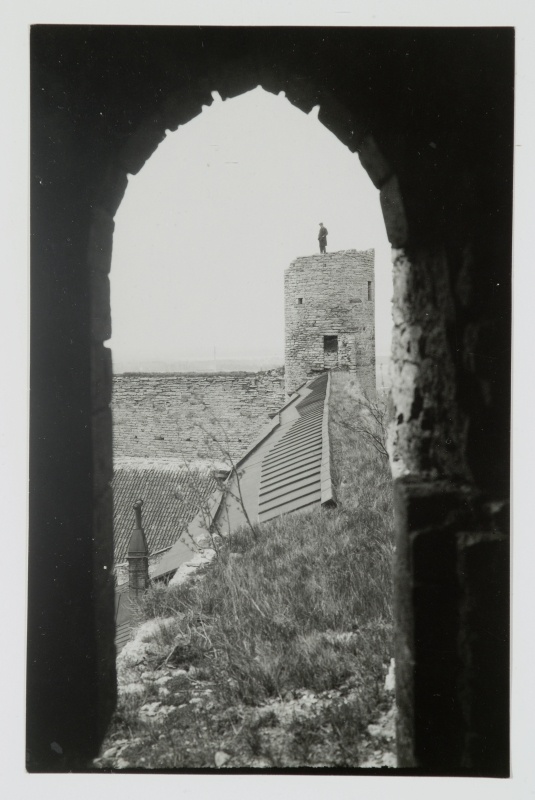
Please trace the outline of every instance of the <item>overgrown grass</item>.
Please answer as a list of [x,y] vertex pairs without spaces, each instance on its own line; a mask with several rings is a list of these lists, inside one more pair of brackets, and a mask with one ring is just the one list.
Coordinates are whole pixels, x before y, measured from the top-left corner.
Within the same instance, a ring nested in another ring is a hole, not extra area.
[[[346,763],[345,750],[370,719],[380,700],[386,667],[392,655],[392,588],[391,567],[393,548],[392,484],[387,462],[351,423],[358,411],[358,392],[348,373],[333,373],[330,424],[333,477],[338,506],[285,516],[262,526],[254,538],[248,529],[237,532],[200,579],[188,586],[170,587],[153,586],[145,595],[140,610],[142,618],[177,616],[166,658],[167,665],[194,664],[215,688],[218,703],[228,708],[234,705],[259,706],[271,698],[288,699],[295,690],[308,689],[317,693],[335,690],[348,682],[359,690],[351,705],[338,703],[294,731],[294,749],[307,764],[320,736],[333,735],[339,740],[340,763]],[[251,752],[260,748],[260,726],[246,728]]]

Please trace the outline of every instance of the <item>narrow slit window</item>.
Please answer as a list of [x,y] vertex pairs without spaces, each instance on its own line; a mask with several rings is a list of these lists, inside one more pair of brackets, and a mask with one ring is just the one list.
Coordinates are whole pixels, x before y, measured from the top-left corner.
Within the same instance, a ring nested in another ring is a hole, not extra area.
[[297,300],[297,304],[299,305],[303,304],[303,299],[302,297],[298,297]]
[[368,281],[368,301],[370,301],[373,299],[372,296],[372,281]]

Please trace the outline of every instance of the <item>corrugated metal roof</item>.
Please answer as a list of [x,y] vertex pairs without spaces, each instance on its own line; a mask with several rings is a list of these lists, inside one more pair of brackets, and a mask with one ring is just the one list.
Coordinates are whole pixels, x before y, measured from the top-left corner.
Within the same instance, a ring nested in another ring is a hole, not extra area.
[[263,460],[259,493],[259,506],[258,521],[263,522],[289,512],[301,509],[321,502],[321,469],[323,446],[323,426],[324,406],[327,387],[327,374],[323,374],[305,386],[311,391],[295,405],[298,416],[281,439],[273,446]]
[[216,481],[209,469],[192,469],[185,467],[159,469],[153,465],[146,469],[123,467],[115,470],[112,483],[114,494],[114,556],[116,565],[126,560],[128,545],[134,525],[133,505],[136,500],[143,499],[143,525],[150,555],[171,547],[215,489]]
[[[211,515],[223,531],[234,530],[246,521],[244,509],[252,523],[267,521],[283,514],[333,502],[330,475],[328,424],[328,396],[330,384],[328,372],[302,385],[281,409],[262,434],[236,466],[239,477],[239,488],[235,475],[227,481],[228,492],[216,492],[211,501]],[[180,539],[163,557],[152,576],[161,577],[175,571],[192,556]],[[198,516],[189,525],[187,538],[189,542],[206,529],[206,520]]]

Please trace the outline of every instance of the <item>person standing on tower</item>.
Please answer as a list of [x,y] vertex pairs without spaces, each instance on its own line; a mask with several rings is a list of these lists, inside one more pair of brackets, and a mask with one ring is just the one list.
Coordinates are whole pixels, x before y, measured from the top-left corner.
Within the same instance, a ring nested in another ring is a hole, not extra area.
[[319,241],[320,253],[326,253],[327,239],[328,230],[324,227],[323,222],[320,222],[320,226],[318,238]]

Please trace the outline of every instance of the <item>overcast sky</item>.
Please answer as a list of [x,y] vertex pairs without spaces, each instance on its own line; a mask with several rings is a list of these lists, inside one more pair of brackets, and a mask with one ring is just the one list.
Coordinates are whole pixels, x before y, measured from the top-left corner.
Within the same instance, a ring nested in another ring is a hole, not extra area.
[[113,337],[111,341],[116,366],[126,359],[213,359],[214,347],[218,358],[279,357],[282,364],[284,347],[283,272],[294,258],[318,252],[317,233],[320,220],[329,228],[328,252],[351,248],[376,250],[376,354],[388,356],[391,325],[391,259],[377,192],[357,158],[317,120],[317,108],[308,115],[293,107],[283,95],[275,96],[259,89],[224,102],[215,94],[213,104],[186,125],[169,134],[138,175],[129,177],[129,186],[117,214],[111,275]]

